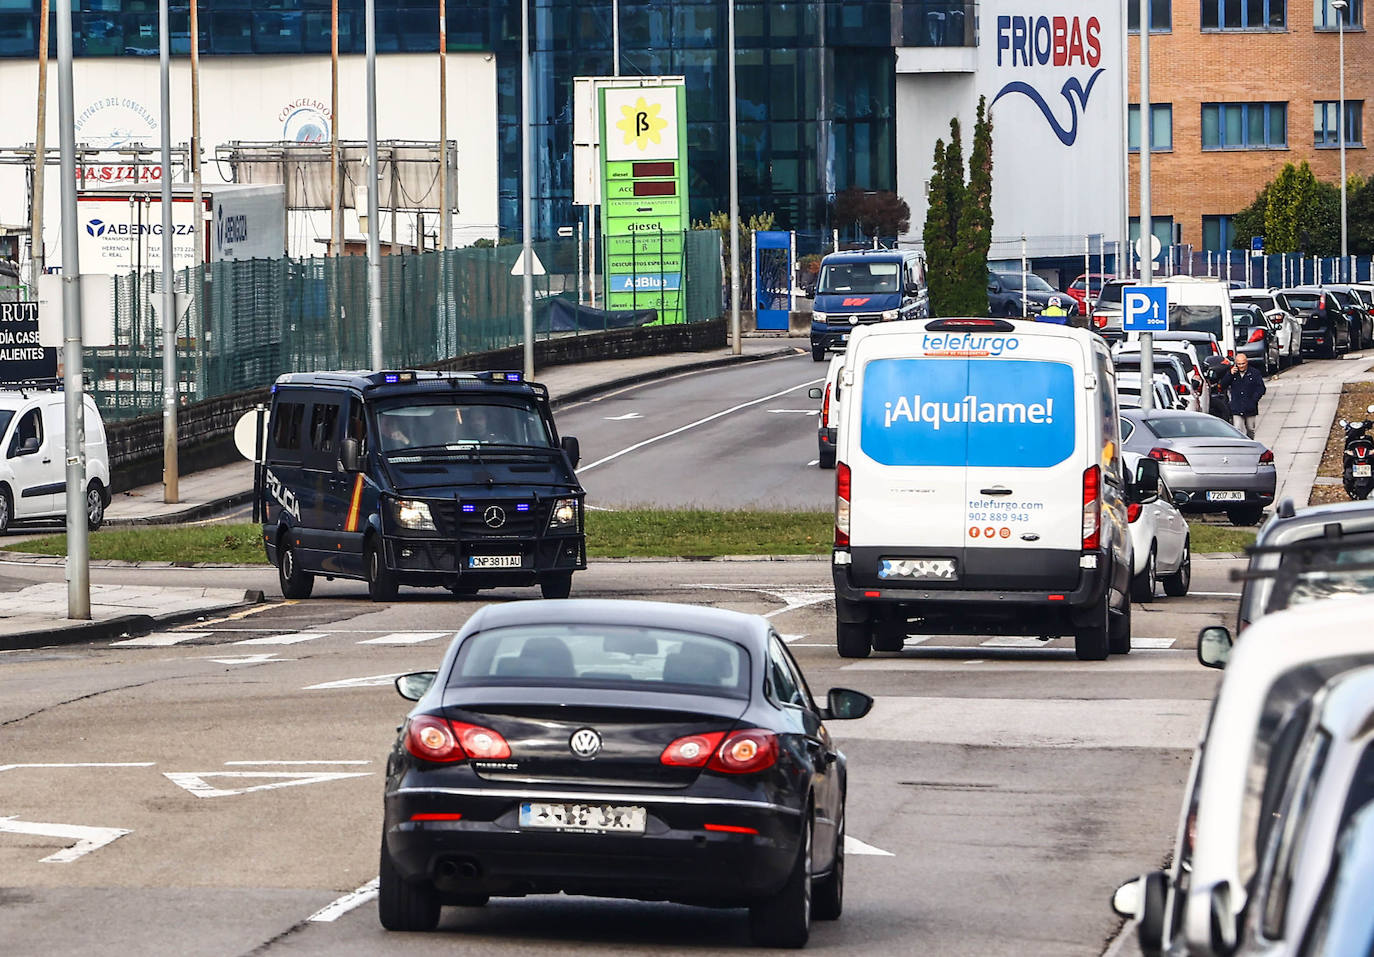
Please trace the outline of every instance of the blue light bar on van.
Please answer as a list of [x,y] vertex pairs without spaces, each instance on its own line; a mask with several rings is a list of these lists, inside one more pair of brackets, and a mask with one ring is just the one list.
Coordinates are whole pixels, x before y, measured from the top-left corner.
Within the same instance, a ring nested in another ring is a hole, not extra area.
[[383,374],[383,380],[384,384],[414,383],[416,376],[413,371],[407,371],[405,372],[388,372]]
[[503,374],[506,381],[517,382],[522,381],[522,373],[518,372],[508,372]]

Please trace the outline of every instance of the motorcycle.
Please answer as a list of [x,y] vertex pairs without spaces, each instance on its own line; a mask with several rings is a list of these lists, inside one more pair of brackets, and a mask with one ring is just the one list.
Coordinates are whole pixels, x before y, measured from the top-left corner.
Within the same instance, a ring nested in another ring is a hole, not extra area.
[[[1352,500],[1365,500],[1374,490],[1374,441],[1369,434],[1374,423],[1368,420],[1352,421],[1342,419],[1338,422],[1345,432],[1342,479],[1345,490]],[[1374,416],[1374,405],[1369,405],[1367,412]]]

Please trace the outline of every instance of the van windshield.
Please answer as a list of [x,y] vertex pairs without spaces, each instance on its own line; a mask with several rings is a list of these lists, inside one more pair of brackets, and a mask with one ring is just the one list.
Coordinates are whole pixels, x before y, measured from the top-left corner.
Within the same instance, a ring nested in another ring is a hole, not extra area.
[[0,436],[4,435],[14,415],[14,410],[0,410]]
[[1319,295],[1314,292],[1300,292],[1296,293],[1279,293],[1280,302],[1287,311],[1316,311],[1319,307]]
[[1222,310],[1219,305],[1190,305],[1169,304],[1169,330],[1203,332],[1212,334],[1218,341],[1223,341]]
[[899,280],[900,264],[895,262],[860,262],[831,264],[823,266],[818,286],[818,293],[894,293],[899,291]]
[[411,449],[492,444],[547,448],[552,446],[551,434],[534,404],[511,399],[503,402],[462,401],[449,403],[399,404],[382,406],[376,413],[380,449],[388,454]]

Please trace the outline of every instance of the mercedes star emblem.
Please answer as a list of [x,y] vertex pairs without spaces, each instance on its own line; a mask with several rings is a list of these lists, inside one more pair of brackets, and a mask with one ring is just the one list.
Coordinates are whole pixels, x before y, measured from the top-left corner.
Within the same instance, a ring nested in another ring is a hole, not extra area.
[[569,745],[574,755],[583,758],[592,758],[602,749],[602,739],[598,732],[590,728],[582,728],[572,734]]
[[504,525],[506,521],[506,512],[499,506],[493,505],[486,508],[483,515],[484,523],[491,528],[498,528]]

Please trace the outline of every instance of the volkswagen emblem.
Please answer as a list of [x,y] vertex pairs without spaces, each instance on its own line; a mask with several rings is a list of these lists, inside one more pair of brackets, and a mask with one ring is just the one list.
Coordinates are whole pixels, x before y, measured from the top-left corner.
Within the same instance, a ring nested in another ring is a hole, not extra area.
[[485,525],[493,529],[502,527],[506,521],[506,512],[499,506],[493,505],[486,508],[483,514],[483,518]]
[[569,746],[573,754],[581,758],[591,758],[598,754],[602,746],[602,738],[596,730],[589,728],[583,728],[574,732],[570,739]]

